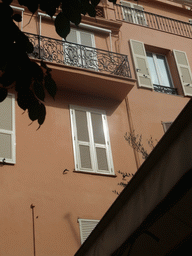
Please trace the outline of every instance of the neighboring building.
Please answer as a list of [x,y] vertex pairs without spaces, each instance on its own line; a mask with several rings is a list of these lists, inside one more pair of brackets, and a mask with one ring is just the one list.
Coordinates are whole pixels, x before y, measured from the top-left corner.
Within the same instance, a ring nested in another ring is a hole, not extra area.
[[158,142],[174,120],[188,102],[192,94],[192,79],[190,66],[192,66],[192,30],[191,23],[192,15],[190,7],[175,2],[162,0],[120,1],[114,6],[110,2],[103,0],[98,7],[96,19],[85,15],[79,28],[73,27],[65,42],[55,32],[54,21],[41,12],[33,16],[25,9],[12,2],[15,11],[23,14],[23,23],[18,25],[29,37],[34,46],[34,51],[30,58],[39,63],[42,58],[52,70],[52,75],[59,89],[54,102],[48,95],[45,101],[47,112],[46,121],[39,130],[36,121],[31,125],[27,114],[20,110],[12,93],[0,106],[0,152],[1,236],[0,254],[4,256],[23,255],[51,256],[73,256],[117,197],[112,191],[119,189],[118,183],[122,180],[118,170],[135,174],[143,161],[142,155],[128,145],[124,137],[127,132],[142,135],[144,147],[149,150],[147,140],[151,137]]

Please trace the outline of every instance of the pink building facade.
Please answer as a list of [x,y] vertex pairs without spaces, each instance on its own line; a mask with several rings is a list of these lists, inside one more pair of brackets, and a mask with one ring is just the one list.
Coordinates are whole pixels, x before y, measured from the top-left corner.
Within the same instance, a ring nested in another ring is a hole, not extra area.
[[15,2],[13,10],[22,14],[24,20],[18,25],[28,35],[34,46],[34,51],[29,57],[38,63],[43,59],[52,70],[52,75],[59,89],[54,101],[48,94],[45,101],[47,113],[45,122],[37,132],[38,125],[35,121],[30,125],[29,116],[18,107],[16,95],[12,92],[6,100],[0,104],[0,191],[1,209],[0,256],[26,255],[49,256],[74,255],[88,235],[117,197],[112,191],[121,189],[118,184],[122,179],[118,171],[134,174],[144,161],[142,155],[129,145],[124,137],[126,133],[142,135],[142,142],[147,151],[151,151],[147,141],[152,137],[154,142],[158,142],[165,132],[168,125],[172,123],[189,100],[192,94],[192,78],[191,74],[192,60],[192,13],[189,6],[162,0],[118,1],[116,6],[104,0],[98,5],[96,18],[82,17],[80,28],[72,27],[66,42],[56,34],[53,20],[40,11],[31,18],[31,14]]

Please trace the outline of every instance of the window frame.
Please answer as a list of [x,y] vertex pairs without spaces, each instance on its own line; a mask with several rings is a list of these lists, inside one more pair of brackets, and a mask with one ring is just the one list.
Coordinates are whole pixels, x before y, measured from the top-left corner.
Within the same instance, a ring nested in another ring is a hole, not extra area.
[[15,95],[10,93],[8,93],[7,97],[11,97],[11,103],[12,119],[12,130],[8,130],[2,129],[0,127],[0,133],[9,134],[11,135],[11,144],[12,158],[8,158],[2,157],[0,155],[0,162],[12,164],[15,164],[16,162],[16,144],[15,127]]
[[[109,130],[108,128],[106,112],[103,110],[92,108],[83,107],[74,105],[69,105],[70,112],[71,126],[72,137],[75,167],[74,171],[96,174],[110,175],[115,176],[114,169],[110,140],[109,135]],[[85,111],[87,120],[87,124],[89,136],[89,142],[78,142],[77,135],[77,127],[75,117],[75,110],[84,111]],[[104,132],[105,144],[102,144],[94,143],[94,138],[91,117],[91,113],[93,113],[100,114],[102,117],[103,131]],[[86,168],[81,167],[81,163],[79,145],[88,145],[88,143],[89,143],[90,149],[90,156],[92,168]],[[106,150],[106,158],[108,167],[108,171],[106,170],[99,170],[98,165],[96,151],[97,146],[99,148],[105,148]]]
[[[170,70],[166,56],[166,55],[161,54],[148,51],[146,51],[147,60],[148,62],[148,54],[152,54],[152,56],[156,72],[156,73],[159,83],[156,85],[161,86],[171,88],[175,88],[173,82],[173,81]],[[165,61],[165,68],[167,72],[168,78],[170,85],[171,86],[166,86],[162,84],[162,81],[161,76],[162,78],[161,72],[159,68],[159,65],[157,61],[157,55],[162,56],[163,56],[163,57]],[[148,63],[149,69],[151,74],[153,73],[151,72],[149,62]],[[152,80],[152,75],[151,78]],[[157,84],[153,84],[155,85]]]

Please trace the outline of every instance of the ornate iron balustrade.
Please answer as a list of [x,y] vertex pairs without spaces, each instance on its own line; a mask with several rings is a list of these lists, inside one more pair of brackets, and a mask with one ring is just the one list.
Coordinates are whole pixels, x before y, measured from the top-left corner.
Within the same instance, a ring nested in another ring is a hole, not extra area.
[[153,84],[154,88],[155,91],[164,93],[168,94],[177,95],[177,89],[175,88],[163,86],[159,85]]
[[26,33],[29,39],[32,43],[34,47],[34,51],[29,56],[33,58],[41,59],[55,63],[73,66],[87,69],[100,72],[112,74],[120,76],[127,77],[131,78],[131,73],[127,55],[120,54],[103,50],[72,43],[66,41],[58,40],[46,37],[28,33]]
[[190,38],[192,38],[192,25],[189,23],[170,18],[148,12],[117,4],[115,8],[115,10],[116,18],[127,22],[136,24],[162,31],[171,33],[176,35],[183,36]]

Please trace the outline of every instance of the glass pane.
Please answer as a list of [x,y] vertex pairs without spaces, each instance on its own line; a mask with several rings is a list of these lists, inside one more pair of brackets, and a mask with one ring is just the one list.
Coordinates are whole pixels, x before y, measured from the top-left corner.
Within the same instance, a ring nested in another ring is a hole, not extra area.
[[81,44],[87,46],[92,47],[92,43],[91,34],[83,32],[80,32],[81,40]]
[[92,124],[93,128],[94,142],[97,143],[101,144],[105,144],[105,141],[103,127],[102,116],[101,114],[91,113]]
[[156,58],[157,56],[157,62],[160,75],[161,83],[161,85],[169,87],[171,87],[171,83],[170,78],[168,71],[168,69],[166,63],[165,57],[161,55],[157,55]]
[[77,129],[77,136],[79,141],[82,141],[89,142],[88,128],[87,124],[87,120],[86,113],[85,111],[75,110],[76,125]]
[[11,135],[9,134],[0,133],[0,156],[1,158],[5,158],[6,160],[6,158],[10,159],[12,158],[11,145]]
[[92,169],[91,162],[90,154],[90,150],[89,146],[81,145],[79,147],[80,151],[80,155],[81,165],[82,168],[87,168]]
[[160,85],[158,84],[160,84],[159,81],[157,74],[157,73],[154,62],[153,57],[151,53],[147,53],[147,59],[150,71],[152,82],[154,84]]
[[11,132],[12,128],[12,100],[10,96],[8,96],[4,101],[0,103],[0,129],[10,130]]
[[106,153],[106,149],[104,148],[96,148],[97,159],[98,163],[98,169],[101,170],[107,170],[108,172],[108,166]]

